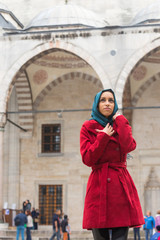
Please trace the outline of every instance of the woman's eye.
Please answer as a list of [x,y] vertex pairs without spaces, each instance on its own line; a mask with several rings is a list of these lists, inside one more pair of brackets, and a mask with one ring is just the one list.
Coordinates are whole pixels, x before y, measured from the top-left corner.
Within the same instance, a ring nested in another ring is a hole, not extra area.
[[114,103],[114,99],[107,99],[103,98],[99,100],[101,101],[99,102],[106,102],[107,101],[111,103]]
[[101,101],[99,102],[103,102],[107,101],[103,98],[99,100]]

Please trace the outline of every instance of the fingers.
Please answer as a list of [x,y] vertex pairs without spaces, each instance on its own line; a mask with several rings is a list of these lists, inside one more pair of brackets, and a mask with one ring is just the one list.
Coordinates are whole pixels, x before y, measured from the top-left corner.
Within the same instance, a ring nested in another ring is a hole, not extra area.
[[102,132],[104,130],[95,129],[97,133],[98,132]]
[[111,132],[113,129],[113,127],[108,123],[105,128],[106,129],[110,130]]
[[111,126],[111,125],[109,123],[104,127],[107,128]]
[[110,136],[112,136],[114,134],[114,130],[112,126],[108,123],[105,128],[101,130],[100,129],[96,129],[95,128],[96,132],[100,133],[98,132],[103,132],[109,135]]
[[108,125],[104,128],[109,128],[107,129],[111,130],[114,128],[112,126],[107,124]]
[[113,135],[115,131],[113,129],[110,133],[110,137],[111,136]]
[[121,114],[117,112],[112,118],[113,122],[116,118],[116,117],[121,115]]

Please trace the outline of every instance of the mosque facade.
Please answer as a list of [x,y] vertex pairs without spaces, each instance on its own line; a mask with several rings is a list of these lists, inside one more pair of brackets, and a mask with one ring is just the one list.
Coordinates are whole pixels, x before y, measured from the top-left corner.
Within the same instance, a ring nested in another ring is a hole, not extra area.
[[96,93],[105,88],[112,88],[115,92],[120,112],[126,116],[132,126],[133,135],[137,142],[137,149],[129,155],[127,162],[129,171],[134,181],[138,191],[144,214],[149,208],[154,216],[159,208],[160,188],[160,143],[159,139],[160,125],[160,69],[160,5],[158,1],[137,13],[128,25],[113,25],[109,20],[93,11],[77,4],[70,4],[56,5],[42,11],[24,26],[8,7],[0,2],[0,130],[0,208],[20,209],[24,200],[29,199],[33,207],[40,209],[40,225],[51,225],[53,212],[57,208],[61,208],[64,213],[69,215],[71,225],[73,230],[80,231],[82,227],[83,206],[87,181],[91,169],[82,164],[79,147],[79,132],[84,121],[90,118],[92,103]]

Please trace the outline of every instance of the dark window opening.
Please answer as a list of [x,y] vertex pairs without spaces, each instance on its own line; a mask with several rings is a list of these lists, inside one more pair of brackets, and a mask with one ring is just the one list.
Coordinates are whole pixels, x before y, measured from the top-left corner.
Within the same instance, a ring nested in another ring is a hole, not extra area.
[[42,127],[42,153],[60,153],[61,151],[61,125],[59,124],[43,124]]

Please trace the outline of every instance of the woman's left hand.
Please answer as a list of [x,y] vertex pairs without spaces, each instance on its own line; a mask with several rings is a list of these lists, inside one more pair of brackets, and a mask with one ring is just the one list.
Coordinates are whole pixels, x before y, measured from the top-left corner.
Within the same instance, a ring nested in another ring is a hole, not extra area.
[[112,118],[113,122],[116,118],[116,117],[121,115],[121,114],[117,112]]

